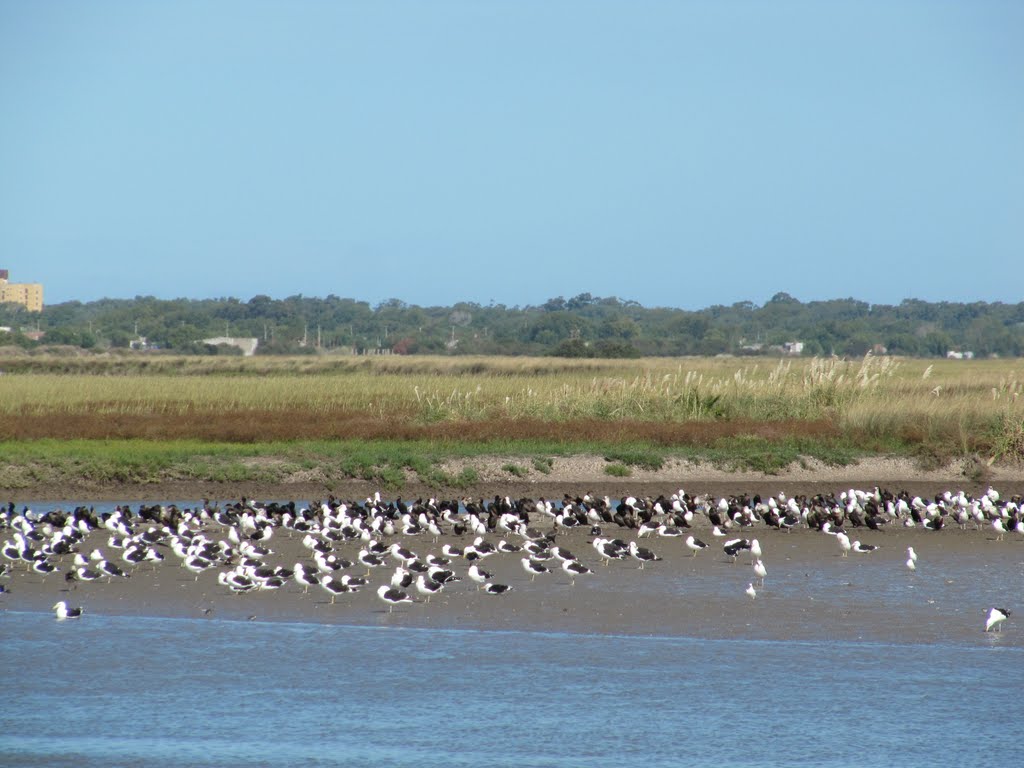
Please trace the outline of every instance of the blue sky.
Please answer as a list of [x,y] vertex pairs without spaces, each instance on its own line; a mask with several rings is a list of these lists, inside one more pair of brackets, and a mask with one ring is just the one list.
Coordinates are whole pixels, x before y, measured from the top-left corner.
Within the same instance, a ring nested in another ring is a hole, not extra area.
[[44,283],[46,303],[107,297],[340,296],[376,302],[393,297],[422,306],[466,301],[526,305],[585,292],[689,309],[750,299],[759,304],[783,290],[804,301],[849,297],[882,304],[905,299],[1020,302],[1024,273],[1024,2],[872,1],[594,0],[189,2],[0,0],[0,263],[15,281]]

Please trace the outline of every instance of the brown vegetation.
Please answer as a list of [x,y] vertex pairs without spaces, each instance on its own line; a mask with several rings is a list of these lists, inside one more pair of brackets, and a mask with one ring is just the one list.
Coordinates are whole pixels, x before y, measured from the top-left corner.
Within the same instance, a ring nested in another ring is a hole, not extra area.
[[229,411],[188,408],[179,412],[111,413],[104,410],[67,413],[30,413],[0,415],[0,440],[71,439],[127,439],[170,440],[193,439],[244,443],[344,439],[386,439],[476,442],[496,440],[544,440],[553,442],[646,443],[665,447],[710,445],[722,438],[750,436],[772,441],[788,438],[828,439],[841,437],[838,427],[826,420],[785,420],[769,422],[738,420],[723,422],[655,422],[636,420],[608,421],[590,418],[552,422],[534,418],[516,419],[505,418],[419,423],[397,413],[384,416],[348,411],[311,412],[302,408]]

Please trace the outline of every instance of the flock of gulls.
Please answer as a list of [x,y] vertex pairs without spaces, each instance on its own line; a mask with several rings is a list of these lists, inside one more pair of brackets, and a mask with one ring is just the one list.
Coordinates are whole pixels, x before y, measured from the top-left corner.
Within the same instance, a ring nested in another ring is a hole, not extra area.
[[[543,499],[444,500],[384,501],[379,493],[362,501],[328,500],[301,507],[292,502],[259,504],[246,499],[223,505],[206,502],[193,508],[160,505],[120,506],[107,513],[83,506],[39,515],[10,503],[0,514],[3,564],[0,568],[0,597],[11,590],[5,583],[18,571],[61,580],[67,593],[81,583],[127,579],[142,569],[179,568],[197,581],[207,572],[215,572],[217,588],[236,594],[280,589],[293,584],[303,592],[319,588],[333,603],[363,589],[373,590],[390,613],[401,604],[427,602],[453,584],[468,580],[479,591],[500,597],[515,587],[496,581],[487,559],[516,558],[531,582],[560,570],[573,584],[613,561],[634,561],[640,570],[663,560],[654,541],[680,539],[693,557],[713,547],[694,534],[707,531],[730,563],[748,557],[753,574],[744,593],[754,600],[768,575],[757,531],[807,529],[835,538],[838,556],[870,556],[880,545],[862,542],[861,535],[899,526],[940,532],[947,529],[990,529],[999,541],[1008,535],[1024,535],[1021,497],[1003,499],[994,488],[975,498],[961,491],[924,498],[874,489],[811,496],[693,496],[681,490],[668,496],[612,499],[587,495],[554,501]],[[304,556],[295,563],[273,563],[275,541],[283,537],[299,540]],[[584,529],[592,549],[583,558],[562,546],[570,529]],[[61,600],[52,607],[58,620],[80,619],[85,610]],[[985,622],[984,631],[999,631],[1012,611],[993,607]],[[916,571],[918,555],[908,546],[906,568]],[[437,544],[443,536],[456,543]]]

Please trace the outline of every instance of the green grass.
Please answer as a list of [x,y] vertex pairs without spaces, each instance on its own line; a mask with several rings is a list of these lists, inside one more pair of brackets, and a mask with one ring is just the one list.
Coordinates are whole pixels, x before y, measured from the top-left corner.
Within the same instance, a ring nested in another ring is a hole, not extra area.
[[472,468],[465,468],[455,475],[439,469],[435,469],[419,478],[430,487],[456,489],[466,489],[479,482],[479,476],[476,470]]
[[[314,475],[328,488],[345,481],[360,480],[396,490],[414,481],[437,489],[466,489],[480,481],[472,466],[457,472],[446,469],[450,462],[502,456],[508,458],[502,469],[513,477],[526,477],[530,468],[548,475],[559,457],[578,455],[605,456],[607,475],[630,478],[635,469],[658,470],[670,460],[708,461],[731,470],[776,473],[809,457],[830,465],[844,465],[876,451],[910,456],[913,445],[885,439],[872,446],[875,450],[858,450],[836,439],[771,439],[744,435],[718,439],[707,445],[666,447],[642,444],[618,445],[591,441],[495,440],[489,442],[362,440],[275,442],[248,444],[197,441],[95,440],[45,440],[0,442],[0,488],[15,489],[44,485],[92,483],[97,485],[148,484],[172,481],[285,483],[296,471]],[[940,463],[951,456],[926,454],[918,449],[921,463]]]
[[616,477],[628,477],[632,475],[632,470],[627,466],[621,463],[611,463],[605,467],[605,474]]
[[655,471],[662,469],[664,465],[664,457],[661,452],[648,447],[632,447],[626,446],[605,452],[605,460],[643,469]]
[[756,471],[768,474],[777,474],[793,464],[801,464],[804,458],[813,458],[832,466],[846,466],[865,453],[852,450],[843,445],[807,440],[789,440],[774,441],[752,436],[741,436],[725,440],[721,440],[706,449],[693,452],[688,458],[708,461],[724,469],[736,471]]
[[545,457],[534,457],[532,460],[532,466],[539,473],[547,475],[551,473],[553,469],[553,459]]

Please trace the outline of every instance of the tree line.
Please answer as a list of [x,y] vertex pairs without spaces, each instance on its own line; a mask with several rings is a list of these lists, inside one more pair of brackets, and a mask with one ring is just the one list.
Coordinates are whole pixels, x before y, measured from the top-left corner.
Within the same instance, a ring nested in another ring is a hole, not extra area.
[[860,356],[870,351],[906,356],[941,357],[952,351],[971,352],[976,356],[1021,356],[1024,352],[1024,304],[929,302],[909,298],[896,305],[871,304],[853,299],[802,302],[781,292],[761,306],[748,301],[696,310],[643,306],[635,301],[583,293],[571,298],[555,297],[536,307],[460,302],[450,306],[420,307],[393,298],[378,304],[330,295],[325,298],[294,296],[278,300],[262,294],[245,301],[235,298],[161,300],[150,296],[53,304],[34,314],[15,304],[0,305],[0,326],[12,329],[0,338],[0,345],[72,345],[88,349],[127,348],[144,338],[148,348],[191,354],[235,354],[239,351],[202,342],[213,337],[254,337],[259,339],[258,354],[310,354],[333,350],[361,353],[484,355],[554,355],[572,357],[620,357],[737,354],[778,354],[787,342],[801,342],[803,355]]

